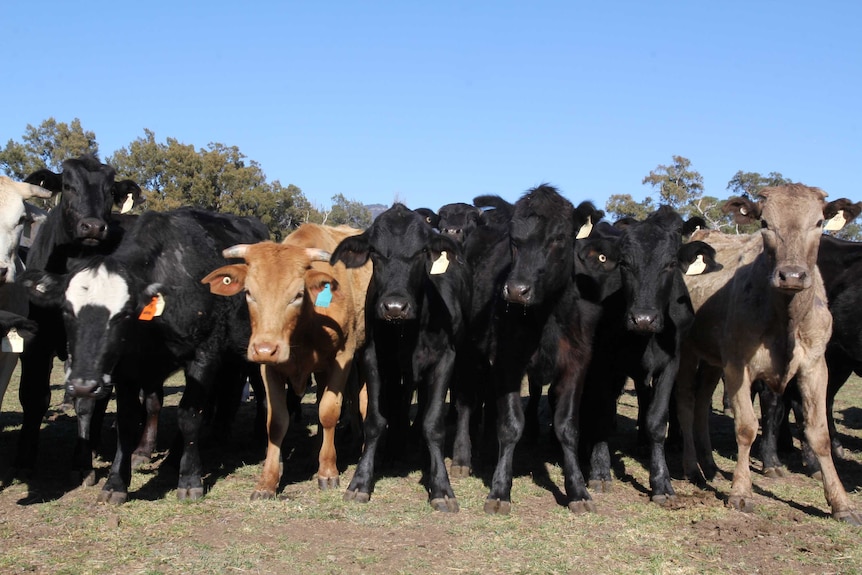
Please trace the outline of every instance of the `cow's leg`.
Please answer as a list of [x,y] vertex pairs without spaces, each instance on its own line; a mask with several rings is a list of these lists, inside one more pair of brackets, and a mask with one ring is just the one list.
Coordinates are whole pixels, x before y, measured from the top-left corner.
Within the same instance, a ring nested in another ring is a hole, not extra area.
[[140,389],[126,381],[119,385],[115,386],[117,410],[116,416],[117,438],[117,450],[108,476],[97,498],[98,503],[122,504],[126,502],[132,473],[131,460],[131,455],[139,439],[140,427],[140,408],[138,394]]
[[746,367],[729,363],[725,368],[725,384],[729,393],[734,414],[735,429],[737,444],[737,458],[728,505],[740,511],[749,512],[753,511],[752,488],[750,469],[750,451],[758,430],[758,422],[753,407],[751,396],[751,381]]
[[578,459],[578,448],[580,425],[580,401],[583,389],[583,376],[580,366],[568,362],[565,366],[567,369],[556,386],[552,385],[552,391],[557,397],[556,408],[554,412],[554,429],[562,450],[564,481],[569,510],[574,513],[595,512],[596,507],[587,490]]
[[684,474],[691,482],[701,486],[706,486],[706,481],[698,465],[697,451],[695,445],[695,420],[698,361],[695,355],[689,351],[683,346],[681,353],[675,388],[677,413],[680,425],[683,447],[683,466]]
[[474,362],[479,360],[471,357],[464,361],[463,354],[455,360],[460,363],[456,370],[456,377],[460,378],[454,389],[457,417],[452,459],[450,470],[450,477],[460,478],[469,476],[472,471],[472,451],[471,418],[478,404],[477,386],[479,386]]
[[319,421],[322,432],[322,441],[319,454],[318,485],[321,490],[339,487],[339,475],[335,443],[335,429],[342,411],[343,397],[347,378],[350,373],[352,361],[348,360],[336,359],[342,363],[326,375],[325,382],[319,402]]
[[262,365],[260,370],[264,385],[267,405],[267,412],[266,427],[268,440],[266,456],[261,475],[251,495],[252,500],[274,498],[278,487],[281,475],[281,447],[289,425],[289,415],[286,402],[286,383],[283,378],[273,367]]
[[584,429],[582,441],[587,440],[586,448],[591,442],[589,488],[596,492],[610,492],[612,488],[611,465],[608,442],[615,425],[618,393],[625,384],[626,378],[625,374],[610,374],[600,369],[611,365],[598,366],[600,371],[589,375],[591,381],[587,384],[590,389],[585,389],[582,405],[579,412],[582,419],[579,429]]
[[667,434],[669,416],[670,400],[676,374],[678,370],[678,360],[674,357],[664,368],[653,376],[653,397],[646,414],[646,425],[651,444],[650,482],[652,493],[652,501],[662,505],[670,504],[675,498],[675,492],[672,486],[670,474],[667,464],[664,446]]
[[75,398],[74,405],[77,418],[78,435],[73,455],[71,474],[72,481],[84,486],[92,486],[96,484],[96,475],[93,466],[93,453],[99,437],[104,413],[110,397],[109,396],[99,400],[88,398]]
[[712,399],[723,373],[722,368],[701,362],[697,370],[695,398],[694,425],[694,445],[698,463],[706,480],[711,480],[716,476],[718,469],[714,459],[711,439],[709,422],[712,411]]
[[18,354],[10,352],[0,352],[0,411],[2,411],[2,406],[3,400],[14,370],[18,361]]
[[177,420],[182,442],[182,455],[180,460],[177,496],[178,500],[196,500],[204,497],[204,487],[202,479],[202,463],[200,455],[200,433],[204,417],[204,410],[214,377],[219,365],[218,359],[206,351],[198,350],[198,357],[189,364],[185,371],[186,385],[177,412]]
[[364,372],[366,376],[366,388],[367,406],[364,424],[365,447],[358,463],[353,477],[344,495],[344,499],[360,502],[369,502],[372,489],[375,458],[379,443],[386,429],[387,422],[380,410],[381,392],[381,380],[377,361],[376,350],[371,333],[367,335],[370,339],[361,354]]
[[147,393],[143,395],[143,403],[145,415],[144,420],[144,427],[140,442],[132,455],[132,465],[134,469],[150,462],[152,455],[156,448],[159,416],[163,401],[163,387],[160,390]]
[[38,336],[29,347],[25,347],[25,351],[21,355],[21,378],[19,388],[19,398],[23,414],[22,428],[19,435],[17,452],[14,467],[22,472],[27,473],[34,470],[37,458],[39,434],[42,422],[48,410],[50,403],[50,376],[53,358],[51,350],[43,344],[39,345],[39,340]]
[[[763,473],[768,477],[783,477],[787,475],[786,469],[778,457],[778,438],[783,420],[785,416],[785,407],[782,395],[772,390],[766,384],[762,384],[759,390],[760,406],[762,418],[761,453],[761,458],[763,462]],[[788,385],[796,385],[794,381]]]
[[862,525],[862,515],[852,509],[849,499],[839,478],[832,459],[826,416],[826,397],[827,369],[825,361],[822,357],[811,367],[799,369],[798,382],[802,401],[806,440],[817,458],[821,469],[826,499],[831,507],[834,518],[856,525]]
[[[496,403],[496,422],[499,450],[498,459],[492,480],[491,489],[484,505],[485,513],[508,515],[511,510],[511,493],[513,473],[513,459],[515,447],[523,432],[525,423],[523,409],[520,396],[520,373],[513,376],[509,373],[507,378],[508,384],[500,395]],[[518,383],[513,382],[514,378]]]
[[441,354],[426,380],[419,382],[421,386],[427,386],[428,402],[423,423],[423,433],[429,450],[430,464],[428,486],[430,504],[435,510],[447,512],[457,512],[459,507],[446,470],[443,452],[445,440],[445,398],[455,363],[455,350],[450,348]]
[[826,415],[832,449],[833,457],[841,459],[846,457],[834,422],[834,401],[837,393],[846,382],[852,373],[854,364],[853,360],[841,351],[828,347],[825,356],[829,375],[826,398]]
[[638,406],[637,425],[637,443],[639,450],[650,450],[653,443],[647,421],[647,415],[653,400],[654,391],[645,379],[637,378],[634,380]]

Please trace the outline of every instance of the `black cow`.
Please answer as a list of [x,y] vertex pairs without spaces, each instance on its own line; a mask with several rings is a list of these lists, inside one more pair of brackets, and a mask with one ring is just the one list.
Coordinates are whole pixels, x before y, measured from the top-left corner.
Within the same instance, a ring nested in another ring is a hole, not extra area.
[[617,400],[628,378],[634,379],[639,401],[639,433],[644,435],[651,450],[650,481],[653,501],[664,505],[674,498],[664,451],[669,415],[669,404],[678,366],[681,339],[693,322],[694,313],[682,275],[692,264],[703,262],[706,268],[697,272],[715,270],[714,250],[702,242],[682,243],[683,219],[669,207],[663,206],[643,221],[630,224],[616,239],[610,236],[580,240],[577,247],[579,275],[593,279],[592,291],[602,304],[602,314],[593,344],[593,355],[587,375],[582,407],[583,447],[593,446],[590,464],[590,488],[601,491],[609,489],[611,480],[608,439],[614,427]]
[[493,329],[492,385],[496,403],[499,456],[484,509],[487,513],[506,514],[510,512],[514,448],[524,429],[524,415],[520,395],[522,377],[529,370],[543,381],[551,381],[550,399],[553,409],[554,430],[563,452],[564,481],[569,510],[578,512],[596,509],[586,489],[577,458],[579,435],[579,406],[586,368],[591,356],[591,342],[599,313],[599,307],[581,298],[574,280],[574,241],[577,232],[585,222],[570,202],[561,196],[555,188],[543,184],[529,191],[515,203],[508,229],[512,263],[500,286],[501,297],[495,313]]
[[180,499],[197,499],[203,495],[199,449],[199,436],[203,409],[215,377],[241,364],[237,358],[244,358],[250,331],[247,309],[240,296],[226,298],[213,295],[200,281],[209,271],[226,263],[220,252],[238,243],[255,243],[268,237],[267,229],[257,220],[187,208],[164,213],[146,212],[111,255],[90,258],[63,274],[28,270],[22,278],[34,303],[62,308],[71,358],[66,380],[67,389],[79,397],[101,398],[110,394],[112,385],[116,384],[118,445],[111,471],[98,499],[102,502],[121,503],[127,499],[132,453],[140,434],[140,390],[149,395],[160,391],[165,379],[175,370],[184,369],[186,384],[178,412],[178,426],[184,440],[177,494]]
[[426,486],[431,506],[438,511],[458,511],[458,504],[451,486],[443,458],[445,394],[448,390],[458,348],[464,340],[467,314],[470,306],[470,275],[457,244],[449,237],[434,232],[421,215],[400,204],[396,204],[380,215],[364,233],[343,240],[332,254],[331,263],[342,262],[348,267],[357,267],[372,259],[373,273],[366,304],[366,345],[361,357],[367,377],[368,405],[365,423],[365,448],[344,498],[367,503],[373,487],[374,461],[380,440],[388,424],[390,445],[403,440],[406,431],[409,403],[416,385],[424,386],[425,392],[420,391],[422,426],[430,457],[430,469]]
[[[66,160],[60,175],[44,169],[32,174],[25,180],[61,195],[59,204],[49,212],[27,253],[26,268],[33,270],[43,270],[54,273],[64,273],[76,262],[94,255],[104,255],[114,250],[122,238],[129,221],[113,219],[112,206],[120,206],[131,198],[134,204],[142,201],[140,188],[131,180],[115,181],[115,170],[89,154],[79,158]],[[18,395],[24,412],[15,465],[19,470],[28,471],[34,468],[37,456],[39,430],[50,403],[50,376],[54,354],[64,361],[67,357],[65,332],[59,311],[31,304],[29,316],[40,325],[38,334],[21,355],[21,382]],[[91,484],[96,480],[92,468],[90,429],[97,433],[101,422],[98,416],[104,409],[96,410],[96,420],[91,423],[92,405],[82,406],[79,421],[79,439],[73,461],[74,473],[86,483]]]
[[442,234],[448,235],[458,243],[463,244],[472,232],[479,226],[484,225],[482,209],[476,206],[464,203],[453,203],[442,206],[437,212],[438,216],[437,227]]

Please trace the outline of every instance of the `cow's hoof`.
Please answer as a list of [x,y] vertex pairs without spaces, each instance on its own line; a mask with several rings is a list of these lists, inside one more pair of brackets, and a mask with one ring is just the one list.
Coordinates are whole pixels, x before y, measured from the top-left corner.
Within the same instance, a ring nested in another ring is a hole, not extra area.
[[662,507],[667,508],[671,508],[675,506],[677,499],[675,494],[656,494],[651,497],[651,501]]
[[250,499],[251,501],[260,500],[270,500],[275,498],[275,491],[257,489],[252,492]]
[[135,452],[131,458],[131,465],[133,470],[136,470],[140,468],[145,465],[148,465],[151,461],[151,455]]
[[334,489],[339,487],[339,476],[333,477],[318,477],[318,485],[319,489],[325,491],[325,490]]
[[366,492],[362,492],[357,490],[352,490],[348,489],[345,493],[343,497],[343,501],[353,501],[359,503],[368,503],[370,499],[370,494]]
[[489,499],[484,502],[484,511],[488,514],[505,515],[509,515],[511,511],[511,502],[498,499]]
[[852,510],[844,511],[833,513],[833,518],[840,521],[856,526],[862,526],[862,515]]
[[730,507],[742,512],[747,513],[752,513],[755,507],[752,500],[742,496],[731,496],[728,498],[727,505]]
[[101,503],[115,505],[120,505],[126,502],[128,498],[128,492],[119,492],[111,490],[101,490],[97,498],[97,503]]
[[596,493],[611,493],[613,484],[612,480],[591,479],[588,484],[590,490]]
[[593,513],[597,513],[597,508],[595,502],[591,500],[580,500],[576,501],[573,501],[568,504],[568,510],[574,514]]
[[459,505],[456,498],[446,496],[442,498],[435,498],[430,500],[430,505],[435,511],[457,513],[459,510]]
[[80,470],[71,471],[71,481],[84,487],[92,487],[97,483],[95,470],[88,470],[90,471]]
[[201,487],[194,488],[178,488],[177,493],[177,499],[181,501],[195,501],[203,498],[204,494],[204,489]]
[[816,480],[821,481],[823,479],[821,470],[817,470],[810,474],[810,478],[811,477]]
[[450,478],[466,478],[470,476],[472,471],[471,467],[467,466],[457,465],[453,464],[450,468],[449,474]]
[[775,467],[770,467],[764,468],[763,473],[766,477],[773,478],[783,478],[788,476],[788,472],[785,466],[777,466]]

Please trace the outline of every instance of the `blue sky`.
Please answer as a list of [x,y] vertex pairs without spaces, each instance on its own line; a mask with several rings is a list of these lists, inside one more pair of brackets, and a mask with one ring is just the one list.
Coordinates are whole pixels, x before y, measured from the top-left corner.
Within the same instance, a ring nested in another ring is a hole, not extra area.
[[640,181],[659,164],[669,164],[673,155],[686,156],[703,176],[707,194],[726,197],[726,184],[736,171],[780,172],[786,177],[825,189],[831,197],[862,198],[857,179],[862,160],[862,1],[675,2],[671,1],[545,2],[219,2],[30,2],[4,5],[0,34],[6,88],[0,92],[0,146],[51,116],[66,123],[78,117],[85,129],[95,131],[103,158],[152,129],[158,142],[170,137],[200,149],[212,141],[234,146],[260,164],[269,179],[297,185],[312,202],[325,207],[335,193],[367,203],[391,204],[396,197],[411,207],[433,207],[491,192],[513,201],[527,188],[549,181],[575,202],[591,199],[603,208],[609,194],[629,193],[639,200],[652,191]]

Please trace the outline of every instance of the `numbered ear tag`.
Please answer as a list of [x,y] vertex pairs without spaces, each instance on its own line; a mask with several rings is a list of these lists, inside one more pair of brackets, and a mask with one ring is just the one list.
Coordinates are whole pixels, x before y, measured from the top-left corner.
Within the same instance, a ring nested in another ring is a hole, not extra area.
[[324,289],[320,292],[318,294],[315,300],[315,307],[321,307],[326,308],[330,305],[332,298],[331,286],[329,282],[324,284]]
[[844,211],[840,209],[837,214],[825,222],[823,226],[823,231],[837,231],[843,228],[847,221],[844,215]]
[[701,274],[705,271],[706,267],[706,263],[704,261],[703,256],[704,255],[700,254],[696,257],[695,261],[690,264],[685,273],[685,275],[697,275]]
[[162,295],[160,293],[152,297],[151,301],[144,307],[138,319],[142,321],[150,321],[155,317],[162,315],[165,305],[165,301]]
[[2,338],[2,342],[0,342],[0,348],[3,352],[22,353],[24,348],[24,338],[18,333],[16,328],[10,328],[5,337]]
[[430,272],[431,275],[437,275],[445,273],[448,270],[449,262],[446,251],[441,251],[440,255],[433,263]]
[[575,239],[582,239],[588,237],[593,227],[590,216],[588,216],[587,221],[584,225],[582,225],[577,234]]
[[133,208],[134,204],[133,194],[129,193],[121,208],[120,213],[123,214],[128,213]]

